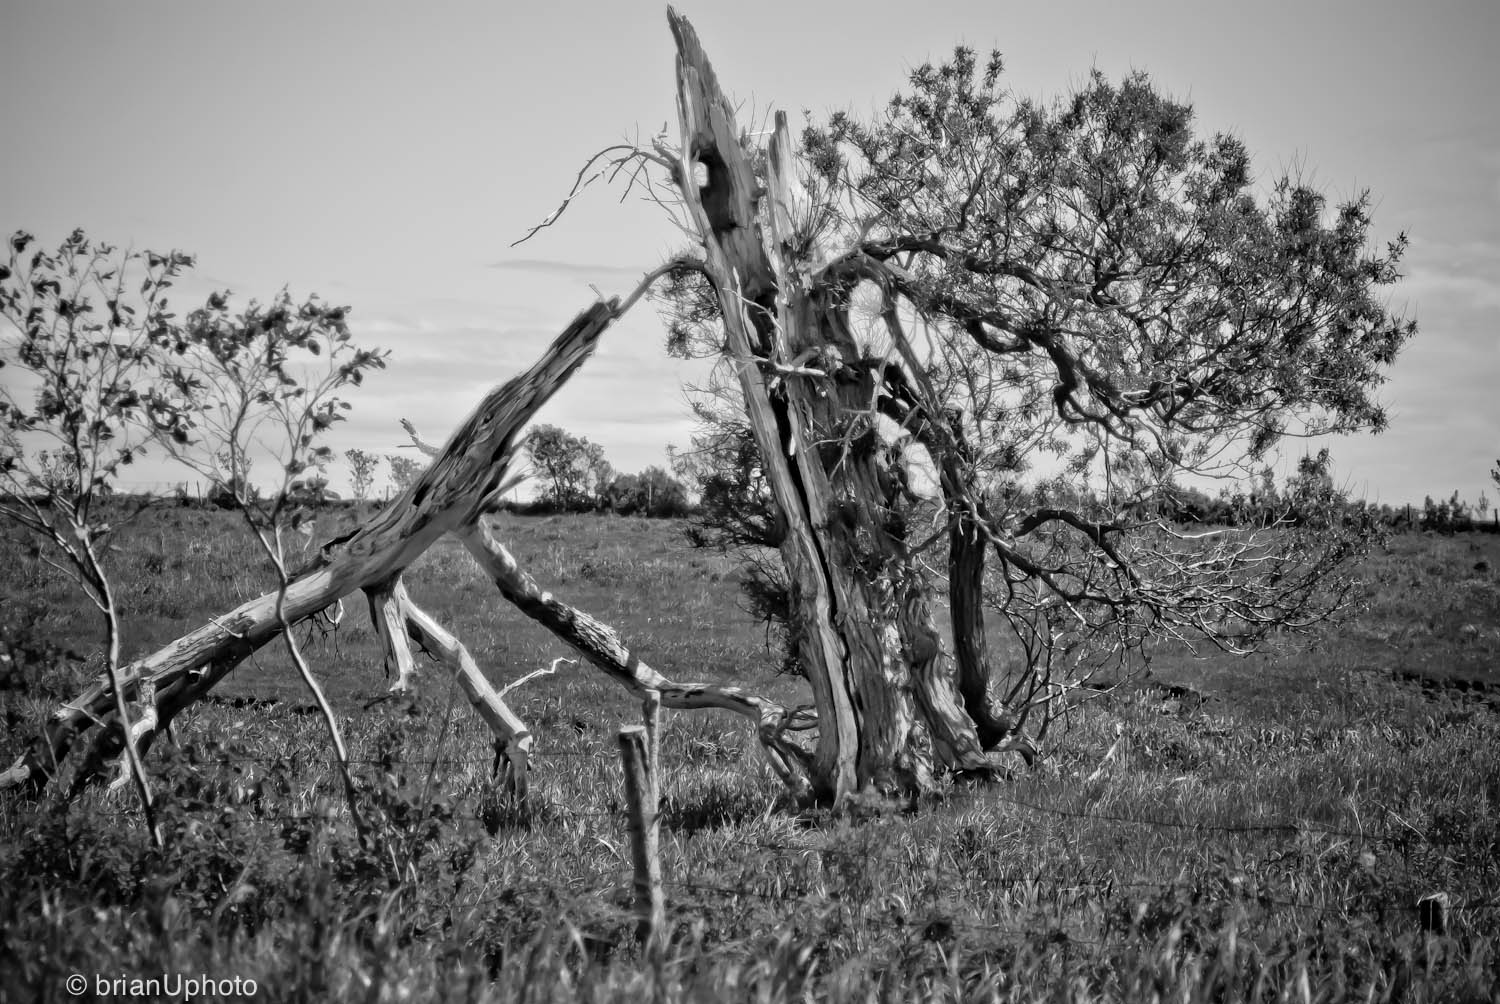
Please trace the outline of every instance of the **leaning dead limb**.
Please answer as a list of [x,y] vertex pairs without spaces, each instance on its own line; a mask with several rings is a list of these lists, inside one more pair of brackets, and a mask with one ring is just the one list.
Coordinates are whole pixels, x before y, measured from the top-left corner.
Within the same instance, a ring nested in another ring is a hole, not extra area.
[[[807,794],[811,754],[786,734],[816,728],[817,719],[808,709],[791,709],[736,687],[702,683],[679,684],[651,668],[626,644],[616,630],[541,588],[481,520],[453,532],[496,585],[503,597],[581,654],[584,658],[646,704],[659,700],[662,706],[678,709],[718,708],[739,714],[756,723],[758,737],[774,772],[798,798]],[[435,448],[423,441],[412,423],[401,421],[416,448],[430,454]]]
[[[618,298],[593,304],[577,316],[530,369],[490,393],[450,439],[437,458],[407,491],[355,532],[327,543],[310,566],[295,574],[285,588],[248,601],[120,670],[117,686],[103,676],[52,714],[41,737],[0,777],[0,789],[21,784],[45,785],[76,745],[87,744],[86,763],[99,770],[122,749],[120,730],[99,727],[112,721],[117,696],[139,700],[145,683],[155,687],[156,726],[138,737],[143,750],[180,711],[204,695],[247,657],[290,626],[318,613],[352,591],[392,581],[442,535],[476,520],[485,503],[504,482],[526,423],[591,354],[601,335],[625,310]],[[481,702],[492,711],[491,725],[503,741],[517,734],[502,727],[506,717],[495,708],[498,696]],[[418,632],[441,649],[441,638],[418,619]],[[459,661],[461,672],[477,690],[477,683]],[[625,303],[634,303],[641,293],[638,289]]]
[[643,701],[658,693],[662,706],[679,709],[719,708],[742,715],[757,723],[757,733],[770,764],[781,780],[799,797],[807,793],[807,772],[812,756],[785,734],[790,731],[804,731],[815,727],[817,721],[807,710],[786,708],[777,703],[735,687],[700,683],[680,684],[658,673],[633,652],[612,627],[565,603],[538,586],[482,522],[454,531],[506,599],[573,647],[592,664]]
[[490,728],[496,739],[497,759],[504,759],[507,781],[518,803],[524,804],[527,798],[529,757],[532,746],[532,735],[519,717],[514,714],[482,673],[466,647],[429,615],[410,601],[403,586],[398,584],[395,595],[409,636],[425,650],[449,665],[471,705]]
[[[514,482],[507,471],[519,446],[519,432],[535,411],[587,356],[601,333],[670,265],[651,273],[628,299],[597,304],[578,317],[531,370],[493,392],[441,450],[422,443],[408,422],[407,427],[417,445],[436,459],[416,484],[357,532],[325,544],[317,561],[276,592],[246,603],[130,666],[122,676],[121,690],[151,704],[144,727],[133,730],[134,745],[143,751],[176,714],[202,696],[250,654],[296,622],[314,616],[356,588],[366,592],[374,625],[398,677],[393,690],[408,687],[414,671],[411,641],[449,667],[473,707],[493,732],[517,795],[524,797],[532,735],[485,677],[464,645],[411,600],[400,575],[441,533],[455,533],[508,598],[650,706],[726,709],[753,719],[772,768],[796,795],[806,795],[811,755],[786,734],[815,728],[816,719],[804,709],[792,709],[728,686],[676,683],[652,669],[628,648],[613,629],[542,591],[478,519],[486,507]],[[0,777],[0,787],[45,783],[76,742],[92,730],[90,762],[101,762],[110,755],[107,702],[114,692],[105,680],[94,685],[54,714],[43,740]]]

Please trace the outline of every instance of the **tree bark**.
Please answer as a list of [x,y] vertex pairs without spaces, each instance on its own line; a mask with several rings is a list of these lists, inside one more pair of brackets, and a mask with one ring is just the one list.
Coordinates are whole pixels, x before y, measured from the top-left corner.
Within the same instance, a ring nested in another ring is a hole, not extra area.
[[855,791],[920,791],[931,786],[934,764],[965,771],[993,766],[957,699],[951,660],[944,654],[921,571],[906,548],[906,528],[891,505],[892,463],[879,438],[874,409],[882,389],[879,361],[864,358],[847,324],[847,288],[818,281],[813,224],[816,211],[802,189],[785,115],[778,115],[769,150],[766,189],[762,194],[728,102],[691,26],[673,11],[668,16],[678,46],[677,77],[682,146],[676,179],[706,249],[705,268],[718,293],[729,357],[734,361],[766,477],[788,529],[780,550],[791,583],[796,653],[812,686],[820,728],[813,768],[815,794],[836,803]]
[[[839,682],[848,649],[834,620],[835,599],[813,526],[826,515],[826,486],[819,470],[809,484],[788,449],[800,439],[795,413],[784,396],[773,394],[756,370],[755,355],[767,356],[777,341],[776,283],[756,225],[757,204],[755,176],[740,147],[733,112],[689,23],[669,10],[669,18],[678,46],[677,74],[682,143],[678,182],[707,251],[706,267],[719,297],[729,354],[738,364],[748,415],[765,468],[766,477],[788,526],[780,551],[788,571],[795,614],[795,647],[813,689],[819,727],[812,782],[817,796],[836,799],[860,786],[857,760],[860,730],[852,693]],[[708,183],[698,188],[695,164],[702,166]]]
[[399,577],[364,588],[373,625],[385,656],[385,667],[388,677],[393,667],[397,677],[388,690],[393,694],[404,694],[411,688],[415,673],[415,662],[405,635],[402,600],[397,593],[405,594],[404,585]]
[[885,314],[886,328],[916,380],[910,381],[899,371],[886,370],[889,394],[882,402],[882,412],[910,433],[938,466],[938,480],[948,518],[948,595],[956,686],[984,751],[1018,751],[1029,765],[1037,752],[1000,692],[988,650],[983,604],[985,563],[989,541],[983,527],[991,522],[982,494],[975,490],[971,476],[974,453],[955,416],[946,411],[924,373],[892,303],[887,303]]
[[[966,712],[974,722],[981,746],[986,750],[996,749],[1016,734],[1018,724],[997,689],[986,640],[983,606],[983,582],[987,542],[972,521],[961,516],[954,519],[949,532],[949,602],[953,628],[958,687]],[[1029,763],[1035,755],[1029,744],[1017,747]]]

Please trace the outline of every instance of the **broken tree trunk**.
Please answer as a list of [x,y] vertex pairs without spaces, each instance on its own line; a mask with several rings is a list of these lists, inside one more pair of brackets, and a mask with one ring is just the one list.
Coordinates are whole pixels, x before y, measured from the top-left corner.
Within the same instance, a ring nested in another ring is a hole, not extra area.
[[[982,528],[990,522],[981,494],[974,491],[968,481],[972,451],[957,421],[942,408],[928,381],[918,379],[914,387],[902,376],[886,371],[892,393],[884,402],[882,411],[908,431],[939,463],[938,479],[948,517],[948,595],[957,685],[966,712],[974,724],[983,750],[1014,749],[1032,764],[1036,750],[1003,698],[988,655],[983,605],[985,564],[989,541]],[[903,359],[914,373],[921,374],[920,365],[897,317],[887,316],[887,329],[894,337]]]
[[678,49],[677,80],[683,158],[673,173],[706,250],[704,267],[718,294],[729,357],[734,360],[766,478],[788,529],[780,549],[791,585],[796,653],[812,686],[820,725],[812,782],[819,796],[836,802],[856,790],[919,791],[931,785],[933,764],[960,771],[985,771],[997,766],[962,706],[929,602],[930,588],[907,546],[906,527],[894,505],[893,461],[880,437],[876,417],[886,360],[867,358],[848,327],[849,283],[818,274],[814,220],[818,217],[800,182],[785,115],[777,115],[764,185],[757,179],[732,110],[690,24],[668,11]]
[[[578,314],[533,367],[489,393],[414,485],[354,533],[325,544],[319,557],[287,586],[284,606],[286,623],[296,624],[357,589],[368,588],[380,596],[410,563],[446,532],[474,523],[491,496],[502,486],[523,427],[592,352],[601,334],[639,297],[640,289],[622,305],[618,298],[597,303]],[[121,670],[120,687],[132,700],[154,688],[155,725],[136,737],[143,748],[184,708],[204,695],[247,656],[280,634],[276,591],[247,602]],[[52,715],[41,737],[0,778],[0,788],[26,783],[45,785],[80,740],[90,738],[90,752],[83,762],[100,767],[121,748],[121,732],[114,720],[113,694],[107,678],[102,677]],[[490,709],[486,720],[523,763],[529,736],[495,693],[478,685],[483,678],[426,615],[417,616],[407,604],[405,631],[451,658],[471,699]],[[396,633],[377,615],[378,628],[387,639]]]

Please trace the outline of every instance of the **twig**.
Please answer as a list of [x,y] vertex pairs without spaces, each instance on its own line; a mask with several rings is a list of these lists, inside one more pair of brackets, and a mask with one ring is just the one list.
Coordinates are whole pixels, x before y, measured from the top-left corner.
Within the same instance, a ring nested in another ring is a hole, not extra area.
[[1125,739],[1123,728],[1117,725],[1117,738],[1115,742],[1104,755],[1101,760],[1098,768],[1085,779],[1085,784],[1090,784],[1096,781],[1104,774],[1106,765],[1113,761]]
[[[515,247],[525,242],[542,230],[555,224],[578,195],[592,183],[606,177],[612,181],[624,166],[635,160],[655,163],[671,172],[676,170],[675,163],[659,153],[645,150],[632,144],[615,144],[596,152],[580,168],[568,193],[559,206],[541,222],[531,228],[524,236],[513,242],[510,246]],[[602,159],[606,159],[605,165],[585,179],[586,172]],[[626,196],[636,183],[636,175],[632,173]],[[623,150],[627,152],[619,156],[608,158],[609,154]]]
[[561,664],[577,665],[577,660],[564,657],[557,657],[552,662],[550,666],[542,669],[535,670],[512,682],[499,691],[499,695],[502,699],[513,690],[534,679],[556,673]]

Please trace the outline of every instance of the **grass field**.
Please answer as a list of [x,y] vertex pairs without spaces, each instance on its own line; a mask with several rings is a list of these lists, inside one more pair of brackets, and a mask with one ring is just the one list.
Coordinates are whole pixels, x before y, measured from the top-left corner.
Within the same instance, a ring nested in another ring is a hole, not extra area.
[[[788,807],[744,723],[727,713],[672,713],[664,723],[662,848],[672,940],[661,958],[641,958],[631,937],[629,860],[615,734],[640,713],[626,694],[583,666],[530,682],[508,698],[539,737],[532,814],[521,817],[498,794],[488,736],[435,664],[421,672],[416,698],[371,703],[387,686],[366,612],[352,606],[336,633],[308,638],[306,650],[343,719],[372,840],[356,842],[310,700],[278,652],[241,667],[148,758],[169,838],[164,853],[152,850],[131,796],[89,792],[71,803],[0,795],[0,1000],[74,1000],[64,981],[185,975],[257,981],[257,1000],[1306,1000],[1494,1000],[1500,976],[1500,536],[1402,536],[1366,561],[1363,608],[1352,621],[1243,659],[1160,652],[1152,677],[1086,706],[1035,767],[991,788],[952,787],[908,811],[832,816]],[[772,673],[763,630],[742,610],[732,561],[684,547],[679,524],[615,518],[499,516],[497,533],[544,586],[616,627],[656,669],[682,680],[734,681],[784,700],[798,700],[800,683]],[[126,603],[127,653],[158,645],[271,585],[264,565],[228,514],[174,509],[148,513],[124,534],[111,560]],[[11,541],[0,554],[8,676],[0,754],[13,756],[52,706],[97,668],[96,620],[45,564]],[[462,638],[497,686],[569,653],[501,601],[458,545],[445,540],[409,573],[412,595]],[[1449,896],[1447,932],[1424,931],[1421,897]],[[1185,686],[1205,700],[1165,700]]]

